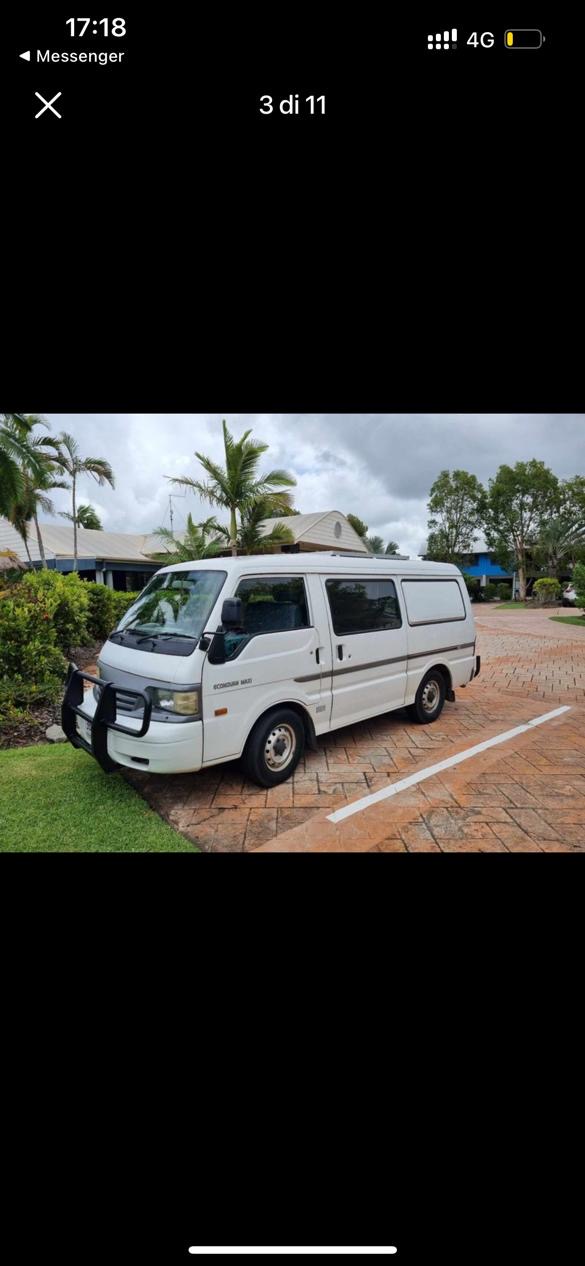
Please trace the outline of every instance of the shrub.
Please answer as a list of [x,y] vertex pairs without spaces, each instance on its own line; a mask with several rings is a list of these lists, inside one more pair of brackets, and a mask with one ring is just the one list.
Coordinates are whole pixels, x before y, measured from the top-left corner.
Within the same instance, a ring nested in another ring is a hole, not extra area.
[[488,582],[483,589],[483,597],[485,601],[490,601],[498,597],[498,590],[495,584]]
[[88,592],[88,633],[91,641],[104,641],[117,622],[115,615],[115,592],[103,584],[92,582],[85,582],[85,587]]
[[128,592],[114,591],[113,595],[115,600],[114,613],[114,623],[111,627],[118,623],[129,608],[136,600],[139,595],[139,592]]
[[84,582],[84,586],[88,593],[89,604],[88,621],[89,637],[91,641],[105,641],[108,635],[117,625],[125,612],[138,596],[136,592],[115,591],[102,584],[91,582]]
[[7,678],[0,680],[0,731],[24,721],[33,719],[29,709],[36,704],[47,704],[56,702],[61,696],[63,684],[60,676],[48,676],[38,683],[28,683],[17,678]]
[[507,601],[512,599],[512,589],[511,585],[502,582],[497,585],[497,595],[500,601]]
[[59,697],[68,663],[57,644],[57,632],[54,616],[59,603],[57,591],[47,586],[29,587],[29,577],[12,587],[0,600],[0,726],[11,724],[28,715],[25,709],[32,704],[52,702]]
[[576,598],[577,605],[585,611],[585,563],[580,562],[575,564],[572,578],[577,597]]
[[464,574],[464,579],[468,592],[471,601],[480,601],[480,585],[479,578],[469,576]]
[[64,576],[57,572],[43,569],[29,573],[22,581],[17,588],[32,605],[39,602],[44,603],[50,608],[52,622],[55,630],[57,646],[66,654],[73,645],[82,645],[88,641],[87,617],[88,601],[85,584],[77,573]]
[[537,605],[543,605],[558,601],[561,591],[561,584],[554,578],[544,577],[537,580],[534,584],[533,588],[533,592]]

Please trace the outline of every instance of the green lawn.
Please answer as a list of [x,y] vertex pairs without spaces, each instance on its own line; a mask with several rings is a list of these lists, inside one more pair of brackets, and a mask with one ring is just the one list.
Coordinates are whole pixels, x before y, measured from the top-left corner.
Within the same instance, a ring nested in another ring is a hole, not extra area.
[[0,752],[0,852],[197,852],[195,847],[158,817],[118,773],[106,775],[91,757],[67,744],[30,746]]
[[552,616],[549,618],[553,621],[579,626],[585,629],[585,616]]
[[497,602],[497,609],[511,609],[515,610],[520,609],[529,609],[536,610],[537,608],[533,602],[515,601],[510,601],[506,602]]

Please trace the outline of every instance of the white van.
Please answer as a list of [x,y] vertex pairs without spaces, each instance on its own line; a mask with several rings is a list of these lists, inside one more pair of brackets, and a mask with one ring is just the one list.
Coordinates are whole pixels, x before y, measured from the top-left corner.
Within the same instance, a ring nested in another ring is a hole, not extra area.
[[291,776],[306,746],[315,747],[316,737],[337,728],[407,706],[420,724],[435,721],[457,687],[466,686],[479,672],[474,621],[464,580],[457,567],[427,562],[322,553],[253,556],[188,562],[158,570],[107,640],[100,654],[98,679],[71,666],[62,713],[64,729],[71,743],[92,753],[107,772],[121,765],[161,774],[196,771],[242,756],[247,774],[262,787],[273,787]]

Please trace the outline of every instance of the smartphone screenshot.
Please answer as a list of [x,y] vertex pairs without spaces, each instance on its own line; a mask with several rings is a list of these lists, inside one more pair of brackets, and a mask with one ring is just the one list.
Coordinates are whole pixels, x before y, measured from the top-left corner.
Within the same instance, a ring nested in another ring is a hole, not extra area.
[[[4,286],[0,431],[0,838],[6,995],[10,1186],[4,1257],[172,1265],[218,1258],[391,1258],[400,1264],[574,1261],[578,1194],[573,1195],[581,864],[585,848],[585,404],[582,377],[582,18],[534,10],[407,10],[262,4],[76,10],[21,4],[3,15]],[[282,1231],[389,1240],[387,1247],[196,1247],[196,1237],[238,1237],[241,1228],[269,1238]]]

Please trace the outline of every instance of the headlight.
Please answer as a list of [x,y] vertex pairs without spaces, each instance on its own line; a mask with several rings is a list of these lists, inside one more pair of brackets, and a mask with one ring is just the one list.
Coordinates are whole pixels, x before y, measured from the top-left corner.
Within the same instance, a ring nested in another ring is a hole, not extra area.
[[154,708],[180,715],[196,717],[200,716],[200,692],[198,687],[187,691],[175,691],[163,688],[149,688]]

